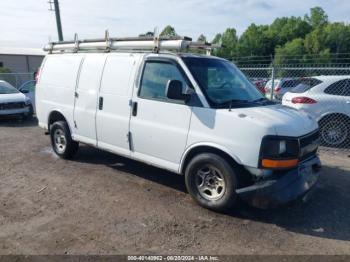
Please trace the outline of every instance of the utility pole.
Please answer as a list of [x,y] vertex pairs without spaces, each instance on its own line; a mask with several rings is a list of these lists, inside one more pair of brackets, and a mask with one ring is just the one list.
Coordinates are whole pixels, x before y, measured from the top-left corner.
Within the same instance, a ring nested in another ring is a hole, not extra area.
[[[59,4],[58,0],[49,0],[48,2],[50,6],[49,10],[51,11],[55,11],[56,22],[57,26],[58,36],[59,41],[63,41],[63,37],[61,21],[60,14]],[[52,5],[53,3],[54,7],[52,7]]]

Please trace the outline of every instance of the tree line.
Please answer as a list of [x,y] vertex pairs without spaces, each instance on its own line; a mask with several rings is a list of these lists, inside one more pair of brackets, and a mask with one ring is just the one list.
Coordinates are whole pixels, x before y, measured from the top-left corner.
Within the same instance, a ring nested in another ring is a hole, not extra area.
[[[340,22],[330,22],[326,13],[321,7],[310,8],[310,12],[303,17],[283,17],[275,19],[270,25],[257,25],[252,23],[239,37],[235,28],[228,28],[223,32],[217,34],[210,42],[216,44],[221,44],[223,47],[213,51],[214,55],[232,60],[239,64],[268,64],[272,62],[276,64],[319,63],[350,63],[350,25]],[[168,25],[161,32],[160,36],[176,36],[177,34],[174,27]],[[198,41],[208,41],[206,35],[202,34],[198,37]],[[145,36],[153,36],[153,32],[146,32]]]

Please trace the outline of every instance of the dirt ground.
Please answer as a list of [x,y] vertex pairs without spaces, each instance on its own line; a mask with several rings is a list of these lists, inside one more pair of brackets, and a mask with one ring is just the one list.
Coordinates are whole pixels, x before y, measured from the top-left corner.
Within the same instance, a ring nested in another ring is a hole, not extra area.
[[35,121],[26,122],[4,120],[0,122],[0,254],[185,254],[350,254],[350,153],[341,153],[336,151],[319,153],[324,166],[318,185],[308,203],[299,203],[272,210],[259,210],[241,203],[240,208],[222,215],[199,207],[186,192],[183,177],[108,153],[84,146],[80,150],[76,158],[72,161],[61,160],[54,155],[50,147],[49,139],[37,125]]

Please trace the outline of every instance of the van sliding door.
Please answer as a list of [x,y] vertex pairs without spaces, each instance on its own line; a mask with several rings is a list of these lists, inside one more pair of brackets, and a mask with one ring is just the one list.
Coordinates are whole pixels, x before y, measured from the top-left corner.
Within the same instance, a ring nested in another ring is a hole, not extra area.
[[96,122],[98,143],[98,147],[112,151],[119,154],[128,156],[130,154],[128,138],[130,115],[130,101],[132,94],[132,87],[134,82],[137,65],[138,56],[133,54],[121,54],[115,53],[109,55],[106,61],[102,78],[98,101],[98,106]]
[[95,123],[97,104],[97,97],[100,84],[101,75],[106,58],[106,54],[88,54],[85,58],[81,67],[79,78],[75,93],[74,120],[74,137],[83,142],[97,146],[96,128]]

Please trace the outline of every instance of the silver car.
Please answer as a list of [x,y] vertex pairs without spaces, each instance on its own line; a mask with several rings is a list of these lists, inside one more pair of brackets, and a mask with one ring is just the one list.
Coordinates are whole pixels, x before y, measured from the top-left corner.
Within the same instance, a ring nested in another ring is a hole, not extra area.
[[[301,78],[282,78],[278,79],[274,79],[274,90],[272,99],[275,100],[282,100],[283,95],[301,83]],[[266,83],[265,90],[265,96],[269,99],[271,99],[272,87],[272,80],[270,80]]]

